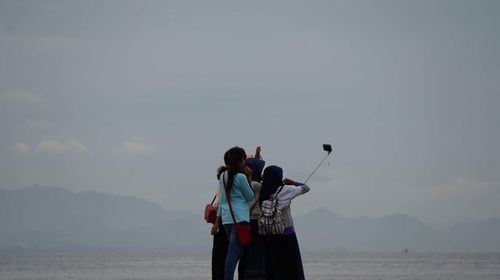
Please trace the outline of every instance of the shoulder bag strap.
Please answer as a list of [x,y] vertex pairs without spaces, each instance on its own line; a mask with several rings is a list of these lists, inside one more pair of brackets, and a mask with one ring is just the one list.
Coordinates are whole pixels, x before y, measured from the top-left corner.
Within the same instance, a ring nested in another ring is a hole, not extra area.
[[213,199],[211,203],[209,204],[213,205],[213,203],[214,203],[217,196],[217,194],[216,194]]
[[[228,189],[227,191],[227,186],[224,174],[223,175],[223,179],[224,187],[226,195],[226,199],[228,203],[230,210],[230,211],[234,224],[236,224],[236,220],[235,217],[231,204]],[[234,185],[234,180],[233,183]]]

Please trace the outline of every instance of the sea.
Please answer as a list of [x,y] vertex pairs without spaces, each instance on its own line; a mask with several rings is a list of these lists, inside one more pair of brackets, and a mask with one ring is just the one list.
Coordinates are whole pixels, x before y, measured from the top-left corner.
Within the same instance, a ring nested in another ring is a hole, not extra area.
[[[173,253],[103,252],[93,253],[60,253],[0,256],[0,279],[25,280],[42,279],[65,280],[70,279],[109,280],[142,279],[146,280],[159,279],[211,279],[210,253]],[[405,253],[401,252],[389,253],[360,253],[340,252],[338,253],[303,253],[303,261],[306,279],[313,280],[378,280],[476,280],[500,280],[500,253],[419,253],[413,252]]]

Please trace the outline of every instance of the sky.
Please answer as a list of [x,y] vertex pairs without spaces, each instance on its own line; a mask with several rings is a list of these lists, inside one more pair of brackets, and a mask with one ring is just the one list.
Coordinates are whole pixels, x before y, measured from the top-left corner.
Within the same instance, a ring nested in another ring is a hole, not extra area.
[[294,202],[294,214],[302,214],[321,206],[343,216],[382,216],[400,212],[408,214],[437,227],[500,216],[500,111],[500,2],[448,0],[424,1],[121,1],[0,1],[0,189],[15,189],[35,185],[60,187],[75,191],[91,190],[146,198],[171,210],[185,210],[200,214],[217,189],[215,174],[226,150],[235,145],[245,148],[250,155],[260,145],[267,165],[283,166],[286,176],[303,181],[324,156],[321,144],[332,143],[334,154],[310,182],[311,192]]

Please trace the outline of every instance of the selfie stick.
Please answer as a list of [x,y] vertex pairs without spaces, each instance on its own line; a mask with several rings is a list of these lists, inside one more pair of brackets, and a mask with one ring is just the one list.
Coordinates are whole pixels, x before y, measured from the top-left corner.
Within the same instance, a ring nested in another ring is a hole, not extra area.
[[306,180],[304,183],[305,184],[306,184],[308,180],[309,180],[322,164],[331,153],[332,152],[331,149],[326,151],[328,151],[328,153],[319,164],[314,170],[311,174]]

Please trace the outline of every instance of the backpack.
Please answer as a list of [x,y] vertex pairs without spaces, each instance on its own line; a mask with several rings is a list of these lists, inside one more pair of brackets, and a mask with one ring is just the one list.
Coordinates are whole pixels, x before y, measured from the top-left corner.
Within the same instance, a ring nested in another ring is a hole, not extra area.
[[279,190],[267,200],[262,201],[261,206],[261,213],[258,220],[258,231],[260,235],[283,234],[284,230],[284,221],[282,212],[278,202],[277,196],[283,187],[282,185]]

